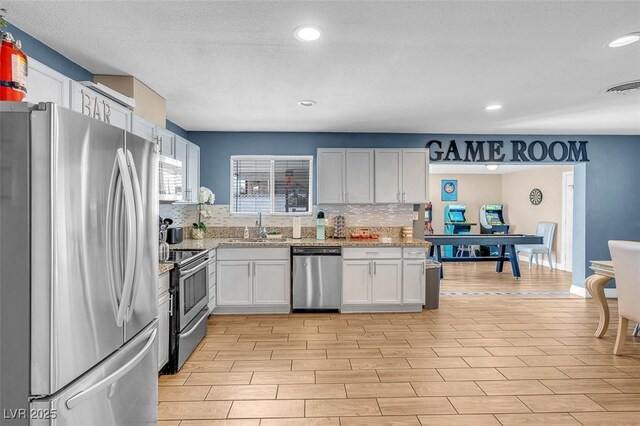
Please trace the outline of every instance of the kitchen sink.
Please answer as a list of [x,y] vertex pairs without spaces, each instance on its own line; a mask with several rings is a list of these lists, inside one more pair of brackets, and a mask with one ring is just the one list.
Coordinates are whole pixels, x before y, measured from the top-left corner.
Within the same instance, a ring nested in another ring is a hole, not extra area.
[[273,242],[271,243],[278,242],[285,242],[288,240],[285,238],[275,238],[271,239],[263,238],[247,238],[249,239],[241,238],[237,238],[235,239],[229,239],[228,242],[231,243],[254,243]]

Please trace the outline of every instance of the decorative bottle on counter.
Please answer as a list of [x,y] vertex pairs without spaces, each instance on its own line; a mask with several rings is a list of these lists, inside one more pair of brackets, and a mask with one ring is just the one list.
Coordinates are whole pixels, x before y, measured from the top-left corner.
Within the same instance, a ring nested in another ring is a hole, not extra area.
[[320,210],[317,214],[316,227],[316,239],[319,240],[324,240],[325,238],[325,216],[324,211]]

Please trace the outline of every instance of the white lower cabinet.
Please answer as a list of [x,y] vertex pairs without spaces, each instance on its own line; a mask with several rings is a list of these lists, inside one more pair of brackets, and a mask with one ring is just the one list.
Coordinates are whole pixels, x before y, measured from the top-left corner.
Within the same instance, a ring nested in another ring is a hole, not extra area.
[[344,260],[343,265],[343,305],[391,304],[402,304],[402,266],[400,260]]
[[421,310],[425,298],[424,248],[404,248],[394,247],[379,248],[371,247],[359,247],[357,248],[344,248],[342,253],[343,259],[343,270],[342,305],[344,310],[371,311],[389,310],[393,306],[398,306],[398,309],[413,311]]
[[243,260],[241,261],[218,261],[217,266],[218,283],[217,284],[217,306],[250,306],[252,303],[252,279],[251,275],[252,269],[252,262]]
[[290,273],[289,250],[280,248],[268,249],[257,249],[219,248],[217,264],[217,291],[216,306],[221,307],[242,307],[253,308],[278,307],[288,310],[290,303]]
[[212,249],[209,253],[208,274],[209,272],[209,304],[208,302],[209,312],[212,313],[216,306],[217,273],[216,249]]
[[280,304],[288,304],[290,300],[289,271],[289,261],[275,260],[273,261],[257,261],[253,262],[253,304],[265,304],[269,305]]
[[158,308],[158,314],[159,318],[158,327],[158,371],[169,361],[169,333],[170,311],[170,296],[168,291],[169,285],[169,273],[164,273],[160,278],[159,288],[161,292],[159,297]]
[[403,260],[403,288],[402,299],[403,303],[418,303],[424,305],[425,301],[425,260]]
[[402,262],[399,260],[376,260],[372,261],[371,300],[371,304],[402,304]]
[[371,287],[370,283],[371,271],[371,261],[367,260],[345,260],[343,263],[343,284],[342,305],[359,305],[371,303]]

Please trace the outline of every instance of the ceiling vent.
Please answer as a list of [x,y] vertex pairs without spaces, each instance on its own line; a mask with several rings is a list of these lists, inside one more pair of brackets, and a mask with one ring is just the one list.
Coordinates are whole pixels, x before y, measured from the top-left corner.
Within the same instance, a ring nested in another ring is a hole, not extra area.
[[621,84],[613,86],[605,90],[605,93],[612,94],[626,94],[631,92],[640,90],[640,80],[636,80],[634,81],[628,82]]

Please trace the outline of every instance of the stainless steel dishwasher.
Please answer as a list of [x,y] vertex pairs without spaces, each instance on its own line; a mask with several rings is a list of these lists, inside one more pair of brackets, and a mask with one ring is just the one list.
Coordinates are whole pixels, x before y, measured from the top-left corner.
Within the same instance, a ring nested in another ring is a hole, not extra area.
[[293,310],[339,310],[341,303],[342,275],[342,260],[340,247],[292,247],[293,301]]

